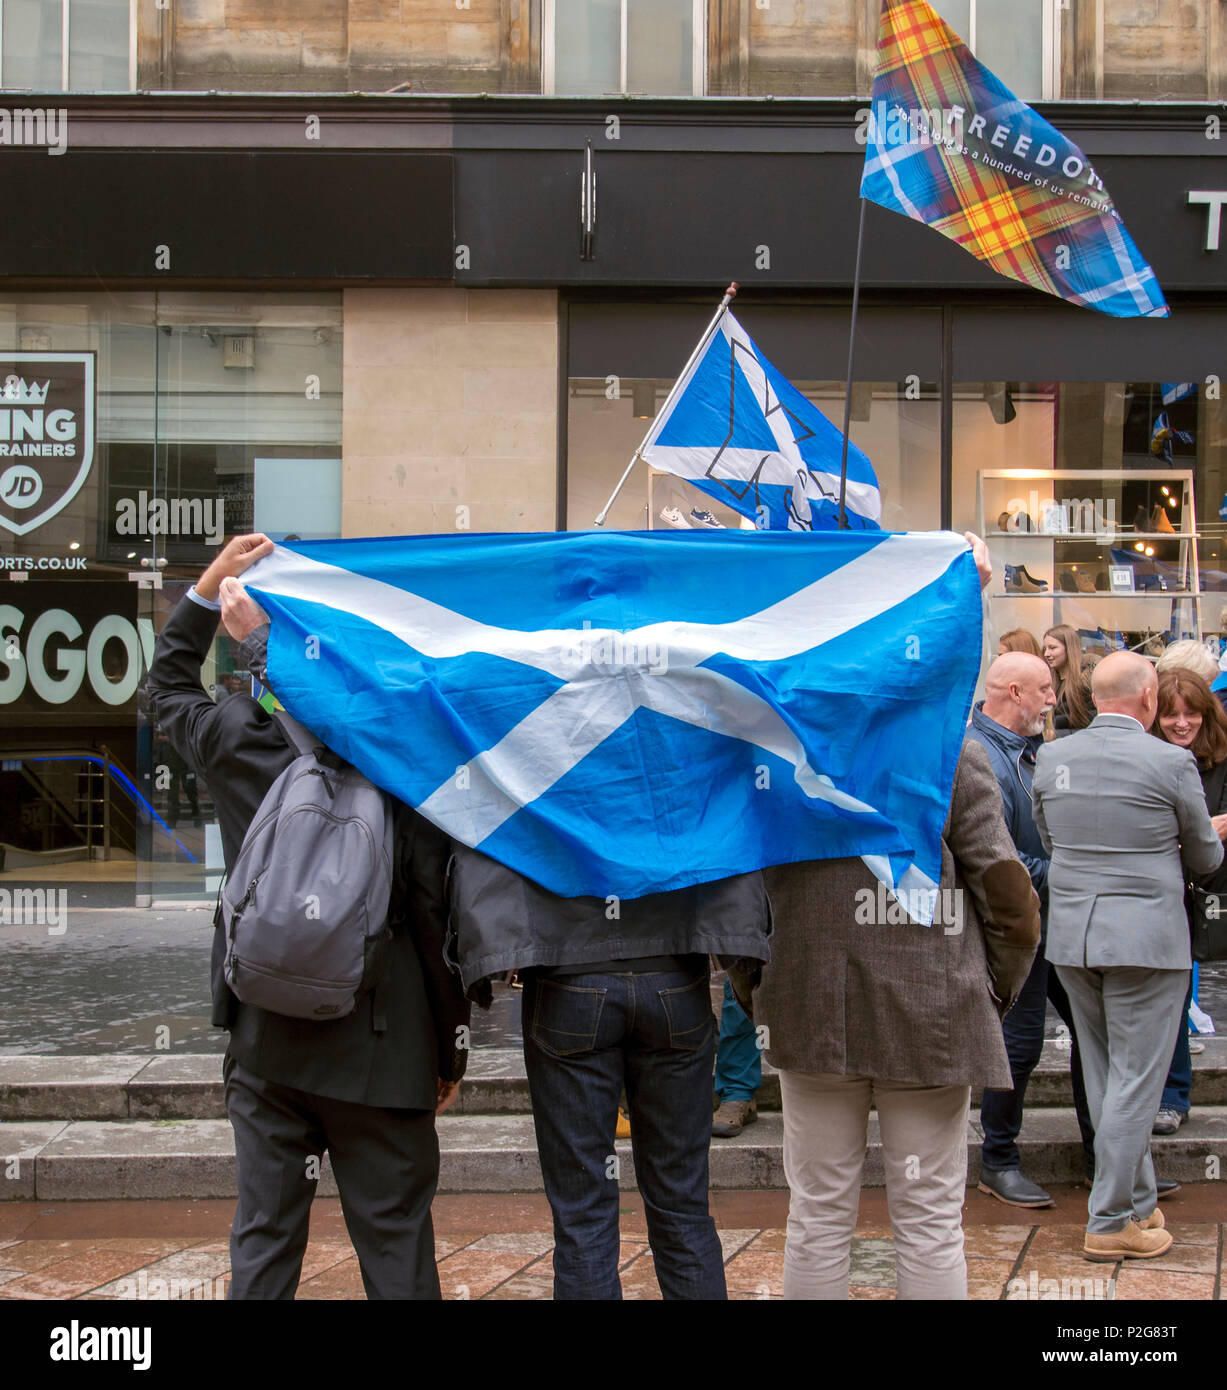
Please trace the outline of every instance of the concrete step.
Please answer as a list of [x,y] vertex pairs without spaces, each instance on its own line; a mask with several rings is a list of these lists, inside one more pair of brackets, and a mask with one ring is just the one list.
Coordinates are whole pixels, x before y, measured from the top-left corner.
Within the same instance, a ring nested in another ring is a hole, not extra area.
[[[0,1198],[54,1200],[170,1198],[187,1199],[225,1198],[235,1195],[233,1137],[227,1121],[209,1120],[34,1121],[0,1124]],[[442,1192],[536,1192],[542,1187],[531,1116],[520,1115],[446,1115],[439,1120]],[[782,1115],[767,1112],[734,1139],[712,1141],[709,1179],[714,1190],[783,1189]],[[1218,1176],[1217,1165],[1227,1146],[1227,1107],[1199,1107],[1176,1135],[1151,1141],[1160,1176],[1195,1182]],[[1039,1109],[1028,1112],[1020,1142],[1025,1172],[1037,1182],[1067,1182],[1082,1178],[1081,1148],[1073,1110]],[[877,1118],[871,1115],[864,1185],[882,1187],[884,1178]],[[635,1186],[630,1142],[617,1142],[621,1188]],[[969,1120],[969,1183],[978,1177],[980,1133],[974,1118]],[[325,1158],[320,1192],[335,1194],[331,1171]]]
[[[219,1055],[141,1055],[136,1053],[86,1056],[0,1056],[0,1121],[225,1119]],[[456,1106],[457,1114],[473,1115],[530,1115],[531,1107],[521,1051],[517,1048],[475,1049]],[[1027,1110],[1072,1106],[1068,1049],[1049,1042],[1028,1087]],[[1227,1105],[1227,1037],[1207,1037],[1205,1052],[1193,1058],[1193,1107]],[[765,1063],[758,1107],[766,1112],[780,1110],[778,1075]]]

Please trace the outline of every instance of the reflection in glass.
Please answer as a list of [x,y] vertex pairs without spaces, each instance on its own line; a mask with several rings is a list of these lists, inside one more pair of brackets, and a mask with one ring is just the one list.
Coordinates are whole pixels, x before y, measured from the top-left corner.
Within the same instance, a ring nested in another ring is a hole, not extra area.
[[576,3],[572,0],[556,0],[554,8],[555,43],[554,62],[554,91],[561,95],[596,95],[619,92],[621,85],[621,0],[588,0],[584,3]]
[[5,88],[58,93],[63,87],[62,58],[63,0],[4,0],[2,37],[3,67],[0,78]]
[[[940,525],[940,401],[934,384],[857,383],[853,387],[851,438],[870,458],[881,488],[885,530],[926,530]],[[615,391],[600,378],[571,378],[568,387],[568,528],[586,530],[604,505],[674,383],[668,379],[633,379],[622,377]],[[692,512],[707,512],[723,526],[739,527],[743,518],[680,479],[653,471],[638,463],[605,523],[609,529],[681,529],[706,524]],[[844,383],[795,381],[794,385],[838,426],[842,424]]]
[[69,64],[69,88],[74,91],[127,90],[130,86],[129,58],[130,36],[130,0],[71,0]]
[[693,46],[693,0],[627,0],[627,85],[630,92],[667,95],[691,95],[693,88],[692,62]]

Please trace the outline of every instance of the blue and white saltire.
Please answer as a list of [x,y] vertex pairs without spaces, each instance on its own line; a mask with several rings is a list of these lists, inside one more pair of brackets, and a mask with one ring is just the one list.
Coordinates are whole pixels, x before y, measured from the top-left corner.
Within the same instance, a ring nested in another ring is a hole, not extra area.
[[729,531],[467,535],[311,542],[279,547],[243,580],[270,618],[268,681],[287,708],[338,753],[447,832],[561,895],[633,898],[787,862],[861,855],[917,920],[931,921],[941,861],[941,834],[979,665],[981,609],[978,575],[966,541],[950,533],[903,535],[878,531],[763,534]]
[[1161,384],[1162,401],[1165,406],[1173,404],[1196,394],[1198,390],[1198,383],[1194,382],[1174,383],[1165,382]]
[[[826,530],[837,523],[843,434],[767,360],[731,312],[724,310],[705,347],[677,384],[639,453],[652,466],[682,478],[717,501],[753,521],[762,530]],[[880,489],[868,457],[850,442],[848,454],[847,515],[850,527],[877,529],[881,515]]]

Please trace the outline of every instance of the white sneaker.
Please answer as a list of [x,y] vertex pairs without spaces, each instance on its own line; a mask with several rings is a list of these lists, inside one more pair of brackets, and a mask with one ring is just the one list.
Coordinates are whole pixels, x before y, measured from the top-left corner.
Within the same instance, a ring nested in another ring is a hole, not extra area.
[[685,518],[677,507],[666,507],[660,511],[659,516],[667,525],[677,529],[691,529],[691,523]]
[[693,524],[703,528],[724,529],[723,524],[718,521],[710,511],[702,509],[695,508],[690,512],[690,517]]

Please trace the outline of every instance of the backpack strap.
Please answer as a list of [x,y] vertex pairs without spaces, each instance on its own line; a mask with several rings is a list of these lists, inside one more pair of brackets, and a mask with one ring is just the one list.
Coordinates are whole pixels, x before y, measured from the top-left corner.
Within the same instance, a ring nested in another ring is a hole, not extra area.
[[323,746],[322,741],[303,725],[282,709],[273,711],[273,717],[281,729],[288,742],[297,754],[302,755],[314,753],[317,748]]

